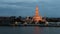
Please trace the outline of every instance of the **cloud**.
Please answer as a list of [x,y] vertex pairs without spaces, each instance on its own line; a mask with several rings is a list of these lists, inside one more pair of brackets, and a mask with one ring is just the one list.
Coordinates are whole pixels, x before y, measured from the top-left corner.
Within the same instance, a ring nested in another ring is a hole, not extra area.
[[[33,4],[32,3],[28,3],[28,2],[16,2],[16,3],[15,2],[12,3],[12,2],[6,2],[4,1],[4,2],[0,2],[0,16],[11,16],[11,15],[15,15],[15,16],[23,15],[24,16],[24,13],[25,13],[25,15],[28,15],[27,13],[29,13],[29,12],[32,13],[31,11],[33,11],[34,3]],[[30,15],[30,14],[29,15]]]
[[[5,16],[3,15],[7,16],[5,15],[9,16],[14,15],[19,16],[19,15],[23,16],[21,15],[26,16],[30,16],[34,15],[36,4],[38,4],[40,13],[43,17],[45,12],[47,16],[53,16],[51,17],[56,16],[54,17],[59,16],[60,16],[59,14],[60,12],[60,1],[59,3],[60,0],[0,0],[0,17],[1,15]],[[55,12],[55,13],[54,14],[54,12]]]
[[0,0],[0,2],[6,2],[11,3],[22,2],[36,2],[36,0]]

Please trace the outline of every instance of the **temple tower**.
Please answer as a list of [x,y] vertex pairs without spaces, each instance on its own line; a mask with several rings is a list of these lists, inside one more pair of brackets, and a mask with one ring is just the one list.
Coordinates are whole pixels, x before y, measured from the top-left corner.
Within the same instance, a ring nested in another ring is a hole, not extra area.
[[33,18],[33,19],[35,22],[42,21],[42,17],[39,15],[38,4],[36,7],[35,14]]

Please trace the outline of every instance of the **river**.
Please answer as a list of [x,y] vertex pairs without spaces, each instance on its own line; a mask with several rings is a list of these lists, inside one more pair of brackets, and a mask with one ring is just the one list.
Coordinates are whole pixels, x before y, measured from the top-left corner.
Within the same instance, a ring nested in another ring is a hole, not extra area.
[[0,34],[60,34],[60,27],[42,27],[34,26],[30,26],[18,27],[19,26],[15,27],[5,26],[0,26]]

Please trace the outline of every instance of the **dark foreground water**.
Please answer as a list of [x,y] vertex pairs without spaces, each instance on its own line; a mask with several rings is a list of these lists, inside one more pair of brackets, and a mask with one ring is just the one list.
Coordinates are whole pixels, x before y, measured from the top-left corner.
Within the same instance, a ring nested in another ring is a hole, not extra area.
[[0,26],[0,34],[60,34],[60,27],[39,27],[37,26],[33,27],[35,26],[23,27],[9,27],[5,26],[4,28],[4,26]]

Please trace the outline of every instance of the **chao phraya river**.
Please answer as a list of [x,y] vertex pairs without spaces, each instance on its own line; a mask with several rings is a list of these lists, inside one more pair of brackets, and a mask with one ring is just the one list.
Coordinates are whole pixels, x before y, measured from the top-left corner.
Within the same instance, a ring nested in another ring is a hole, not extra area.
[[17,27],[19,26],[15,27],[5,26],[0,26],[0,34],[60,34],[60,27],[43,27],[33,26],[29,26]]

